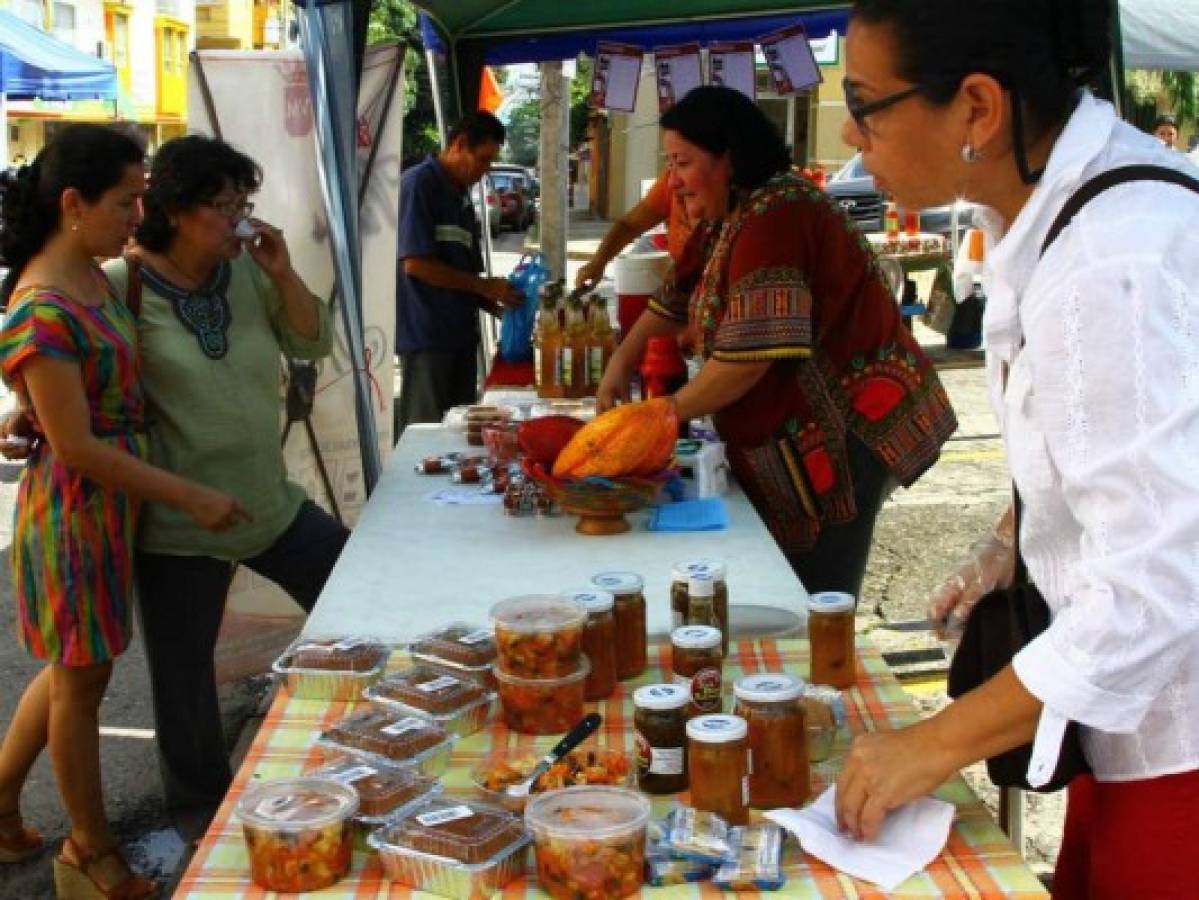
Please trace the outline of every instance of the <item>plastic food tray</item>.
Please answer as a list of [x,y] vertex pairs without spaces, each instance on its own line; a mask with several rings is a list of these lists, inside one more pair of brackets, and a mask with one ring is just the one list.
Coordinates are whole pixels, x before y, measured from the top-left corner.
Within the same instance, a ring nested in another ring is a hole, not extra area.
[[495,690],[497,685],[493,664],[474,666],[461,665],[452,661],[422,652],[410,651],[411,658],[416,662],[431,669],[455,676],[468,678],[490,690]]
[[392,647],[381,644],[382,650],[375,665],[368,670],[360,671],[294,667],[290,664],[296,644],[292,645],[272,665],[272,671],[285,678],[288,692],[296,698],[332,701],[357,699],[365,689],[380,679],[385,671]]
[[482,628],[461,622],[456,622],[419,637],[408,646],[414,656],[429,656],[451,665],[470,669],[491,666],[497,654],[493,628]]
[[[456,736],[449,734],[425,717],[393,717],[396,725],[405,718],[416,718],[424,729],[435,729],[445,735],[439,742],[418,751],[407,757],[394,757],[342,742],[328,732],[322,733],[316,744],[330,755],[349,757],[377,767],[392,769],[414,768],[423,774],[434,777],[440,776],[446,771]],[[358,722],[388,715],[376,711],[357,713],[343,720],[335,728],[349,724],[351,728]]]
[[[428,801],[442,792],[443,787],[439,781],[423,774],[414,768],[399,769],[369,766],[356,759],[348,758],[324,766],[313,771],[312,776],[330,778],[353,788],[359,795],[359,808],[352,821],[356,824],[369,828],[378,827],[403,816],[405,812]],[[391,790],[402,798],[392,807],[384,811],[368,811],[373,805],[374,800],[362,797],[361,782],[353,776],[365,769],[373,770],[372,774],[386,779]]]
[[382,708],[401,714],[422,717],[435,722],[451,734],[463,737],[473,734],[483,728],[488,720],[497,694],[491,690],[483,697],[449,713],[435,714],[411,706],[399,700],[379,694],[373,686],[362,693],[364,697]]
[[378,852],[383,869],[388,879],[415,889],[458,900],[477,900],[497,894],[510,882],[522,876],[526,869],[530,836],[526,833],[515,842],[485,862],[474,864],[461,863],[454,860],[423,853],[395,845],[386,840],[386,829],[371,833],[367,843]]

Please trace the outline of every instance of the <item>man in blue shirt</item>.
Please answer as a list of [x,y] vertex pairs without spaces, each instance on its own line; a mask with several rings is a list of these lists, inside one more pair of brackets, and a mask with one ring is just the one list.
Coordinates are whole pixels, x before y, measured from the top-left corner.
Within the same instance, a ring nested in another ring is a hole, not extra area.
[[400,182],[396,348],[401,367],[401,393],[395,408],[395,439],[411,422],[439,422],[450,407],[476,402],[480,307],[498,317],[505,306],[520,305],[524,296],[505,279],[479,277],[483,266],[480,248],[481,231],[468,192],[491,167],[505,138],[505,127],[491,114],[481,111],[468,114],[454,127],[442,152],[405,171]]

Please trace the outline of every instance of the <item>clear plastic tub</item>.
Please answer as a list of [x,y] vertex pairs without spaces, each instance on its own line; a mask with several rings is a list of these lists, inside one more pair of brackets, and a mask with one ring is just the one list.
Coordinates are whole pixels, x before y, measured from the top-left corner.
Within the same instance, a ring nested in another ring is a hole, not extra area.
[[534,836],[539,886],[556,900],[608,900],[633,894],[640,890],[644,875],[646,832],[651,813],[650,801],[639,793],[624,787],[570,787],[532,798],[526,809],[525,819]]
[[372,765],[395,768],[416,768],[425,775],[438,776],[445,772],[455,738],[435,722],[420,716],[401,716],[375,709],[354,713],[324,732],[317,742],[321,748],[331,754],[351,757]]
[[568,675],[555,678],[524,678],[509,674],[501,669],[495,671],[504,722],[511,730],[528,734],[561,734],[571,729],[585,714],[585,682],[591,667],[585,656],[580,656],[577,670]]
[[357,811],[359,800],[353,789],[333,779],[311,776],[259,782],[248,786],[237,805],[250,859],[251,877],[257,885],[268,890],[287,892],[316,891],[335,883],[347,873],[351,862],[353,835],[351,820]]
[[[396,821],[372,833],[367,843],[379,853],[381,864],[388,879],[415,889],[458,900],[477,900],[491,896],[524,874],[530,837],[519,819],[501,810],[481,804],[439,798],[411,810]],[[442,823],[429,825],[421,824],[422,816],[425,822]]]
[[325,641],[299,640],[286,650],[272,665],[273,672],[285,676],[288,692],[298,698],[332,701],[357,699],[363,690],[381,678],[392,650],[388,645],[367,638],[349,637]]
[[498,656],[497,667],[505,673],[524,678],[555,678],[576,672],[581,654],[582,635],[588,612],[579,603],[554,595],[528,595],[504,600],[492,607],[491,614],[495,627]]
[[495,660],[497,654],[493,628],[481,628],[464,622],[456,622],[417,638],[408,646],[413,657],[431,657],[457,667],[472,669],[490,666]]
[[418,666],[394,674],[380,681],[365,691],[364,696],[378,706],[405,715],[416,715],[431,719],[452,734],[466,736],[477,732],[486,724],[496,695],[470,679],[444,673],[426,666]]
[[506,787],[524,781],[541,760],[540,755],[530,755],[513,758],[499,756],[481,761],[472,771],[472,782],[485,801],[516,813],[523,813],[530,796],[551,790],[580,785],[600,785],[633,786],[635,776],[627,756],[623,751],[615,749],[580,749],[570,752],[532,785],[528,794],[512,795]]

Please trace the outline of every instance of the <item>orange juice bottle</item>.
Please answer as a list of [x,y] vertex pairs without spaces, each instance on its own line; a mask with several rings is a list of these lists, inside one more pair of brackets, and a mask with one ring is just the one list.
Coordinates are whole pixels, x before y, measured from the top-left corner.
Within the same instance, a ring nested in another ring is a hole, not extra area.
[[615,334],[608,314],[606,298],[598,294],[593,294],[591,298],[591,340],[588,350],[588,396],[595,395],[596,391],[615,349]]
[[564,342],[562,330],[559,325],[557,300],[553,291],[547,289],[548,285],[541,290],[540,304],[534,341],[535,357],[535,378],[538,396],[542,398],[560,398],[565,396],[562,375],[560,367]]

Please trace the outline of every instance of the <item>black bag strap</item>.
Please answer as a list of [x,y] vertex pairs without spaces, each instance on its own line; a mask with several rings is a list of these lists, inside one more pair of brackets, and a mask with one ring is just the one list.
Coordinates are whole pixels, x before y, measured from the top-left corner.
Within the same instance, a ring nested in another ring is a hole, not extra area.
[[141,267],[142,263],[141,259],[133,254],[126,254],[124,258],[127,268],[127,280],[125,298],[126,305],[132,312],[135,319],[140,319],[142,307],[142,296],[143,288]]
[[1199,194],[1199,179],[1178,170],[1165,167],[1145,164],[1137,164],[1111,169],[1093,178],[1082,185],[1067,201],[1051,226],[1042,245],[1040,255],[1043,256],[1050,246],[1073,220],[1081,209],[1098,195],[1119,184],[1137,181],[1156,181],[1176,184]]
[[[1199,194],[1199,179],[1177,170],[1161,166],[1138,164],[1111,169],[1089,180],[1070,196],[1053,222],[1043,242],[1040,253],[1041,258],[1087,203],[1116,185],[1137,181],[1155,181],[1172,183]],[[1017,488],[1013,480],[1013,517],[1015,562],[1014,585],[1031,582],[1020,549],[1020,530],[1023,504]]]

